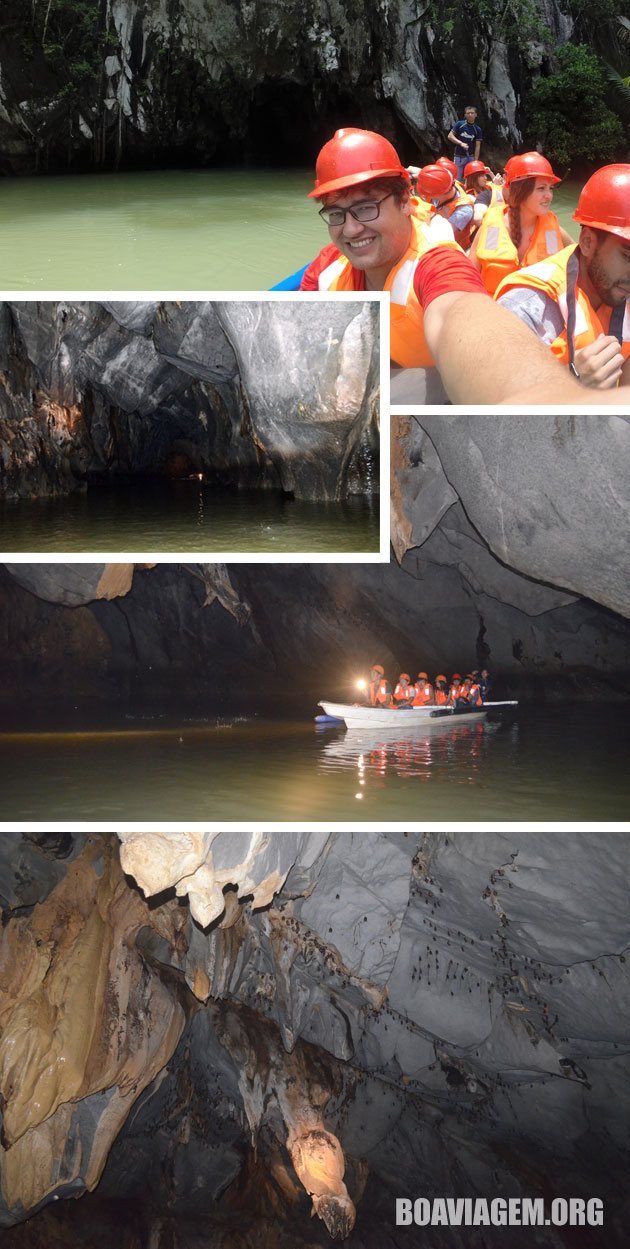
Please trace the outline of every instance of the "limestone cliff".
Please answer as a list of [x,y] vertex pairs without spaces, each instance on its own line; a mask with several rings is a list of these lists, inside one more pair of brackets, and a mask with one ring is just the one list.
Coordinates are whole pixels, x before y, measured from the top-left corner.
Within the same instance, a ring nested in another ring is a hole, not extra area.
[[0,34],[0,147],[5,171],[79,169],[160,163],[312,165],[318,148],[340,124],[358,124],[388,132],[416,163],[443,150],[449,127],[469,99],[481,109],[490,151],[506,151],[521,141],[524,93],[573,30],[570,7],[559,0],[534,0],[530,5],[479,4],[441,7],[430,0],[388,0],[378,5],[318,0],[280,5],[248,0],[164,0],[148,5],[132,0],[111,0],[77,7],[62,1],[52,7],[15,0],[13,17]]

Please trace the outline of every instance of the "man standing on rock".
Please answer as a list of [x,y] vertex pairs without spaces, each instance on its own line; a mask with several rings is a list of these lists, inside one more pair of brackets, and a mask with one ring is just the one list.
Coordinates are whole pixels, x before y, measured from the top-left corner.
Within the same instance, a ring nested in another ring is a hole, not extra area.
[[526,323],[585,387],[611,389],[630,382],[630,164],[615,164],[599,168],[583,187],[573,219],[581,225],[579,241],[537,263],[516,271],[500,283],[494,298]]
[[458,169],[458,177],[461,182],[464,176],[464,168],[469,162],[478,160],[483,136],[482,129],[476,124],[477,110],[473,105],[467,105],[464,111],[464,119],[455,122],[448,134],[448,140],[454,144],[454,160]]

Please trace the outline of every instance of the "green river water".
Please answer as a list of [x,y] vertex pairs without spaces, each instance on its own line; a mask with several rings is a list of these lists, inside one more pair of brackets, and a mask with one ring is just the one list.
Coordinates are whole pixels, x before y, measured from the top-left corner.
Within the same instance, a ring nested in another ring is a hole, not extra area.
[[627,821],[630,808],[630,776],[627,766],[627,709],[572,705],[562,708],[519,708],[517,712],[459,726],[438,725],[416,733],[351,732],[339,727],[315,728],[311,707],[301,723],[253,718],[217,723],[128,720],[116,731],[0,734],[0,820],[178,821],[364,822],[507,821]]
[[[329,237],[307,192],[312,188],[312,172],[292,169],[285,171],[233,171],[219,170],[169,171],[0,180],[0,291],[188,291],[261,290],[270,287],[314,257]],[[572,233],[576,228],[570,217],[579,192],[579,185],[568,183],[557,188],[553,204],[563,225]]]
[[195,552],[335,553],[366,553],[379,551],[379,501],[356,497],[338,503],[289,500],[278,492],[218,488],[192,481],[146,483],[123,486],[99,485],[66,497],[0,502],[0,551],[5,552],[57,553],[135,551],[168,553]]

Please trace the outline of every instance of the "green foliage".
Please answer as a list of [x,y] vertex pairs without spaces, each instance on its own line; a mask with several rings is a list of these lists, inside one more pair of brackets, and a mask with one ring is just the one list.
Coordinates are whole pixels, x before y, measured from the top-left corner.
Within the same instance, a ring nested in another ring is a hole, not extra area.
[[109,42],[104,26],[104,13],[100,0],[51,0],[45,4],[41,1],[33,7],[34,34],[38,35],[45,58],[64,81],[63,96],[89,98],[90,89],[98,84],[105,49]]
[[621,155],[624,142],[624,129],[620,119],[606,104],[608,85],[604,66],[600,58],[584,46],[567,44],[557,52],[558,72],[540,80],[529,97],[528,108],[528,138],[532,146],[540,141],[547,157],[557,165],[567,167],[581,160],[601,165]]
[[549,41],[552,33],[542,19],[539,7],[534,0],[461,0],[457,3],[430,0],[424,19],[440,35],[447,38],[452,36],[459,22],[473,29],[486,28],[493,38],[502,40],[511,47],[522,48],[531,40]]

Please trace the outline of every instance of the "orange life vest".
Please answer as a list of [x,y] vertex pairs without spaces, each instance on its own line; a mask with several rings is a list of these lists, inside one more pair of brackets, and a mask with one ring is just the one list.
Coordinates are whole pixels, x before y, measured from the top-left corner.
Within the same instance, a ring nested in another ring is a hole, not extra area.
[[387,704],[391,702],[391,697],[387,681],[383,678],[376,682],[370,682],[369,687],[370,705],[374,706],[379,705]]
[[469,693],[469,700],[473,705],[478,706],[482,705],[482,700],[480,686],[476,684],[471,685]]
[[435,215],[435,207],[432,202],[421,199],[416,196],[412,196],[411,201],[413,208],[413,214],[418,220],[424,224],[429,224]]
[[[430,367],[435,363],[429,351],[424,334],[423,310],[414,290],[414,278],[417,266],[421,258],[437,245],[430,242],[421,222],[414,216],[410,216],[412,233],[409,247],[390,272],[384,287],[390,294],[390,355],[393,362],[403,368]],[[340,255],[319,274],[318,284],[319,290],[353,290],[353,274],[351,262],[344,255]],[[436,246],[457,247],[455,242],[443,241]]]
[[412,706],[422,706],[433,702],[433,688],[428,682],[416,682],[415,687],[415,694]]
[[[451,200],[440,206],[437,210],[439,214],[447,219],[449,219],[457,208],[474,205],[474,198],[468,193],[463,191]],[[470,221],[466,225],[463,230],[457,230],[453,227],[456,242],[465,250],[469,245],[471,231],[474,220],[474,215],[471,215]]]
[[445,705],[448,701],[448,695],[445,690],[441,689],[436,689],[435,694],[435,701],[437,705]]
[[555,213],[549,212],[537,218],[532,237],[522,261],[508,231],[506,219],[508,208],[501,203],[490,207],[483,217],[477,236],[476,256],[481,268],[482,280],[488,292],[493,295],[501,281],[512,273],[560,251],[563,243],[559,223]]
[[413,695],[414,687],[410,685],[404,686],[399,682],[396,686],[394,692],[394,701],[409,701]]
[[503,204],[504,202],[503,190],[502,185],[500,185],[493,182],[488,184],[488,187],[491,191],[491,201],[489,207],[493,207],[497,204]]
[[622,355],[626,360],[630,355],[630,298],[615,308],[603,304],[595,311],[579,285],[579,248],[573,244],[547,259],[511,275],[502,281],[495,294],[497,300],[508,291],[525,288],[538,290],[550,297],[558,305],[564,320],[564,329],[550,346],[551,351],[562,363],[571,364],[576,351],[594,341],[600,333],[614,335],[618,338]]

